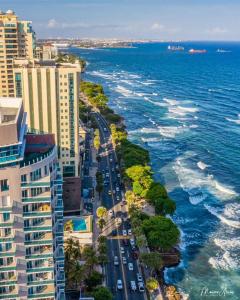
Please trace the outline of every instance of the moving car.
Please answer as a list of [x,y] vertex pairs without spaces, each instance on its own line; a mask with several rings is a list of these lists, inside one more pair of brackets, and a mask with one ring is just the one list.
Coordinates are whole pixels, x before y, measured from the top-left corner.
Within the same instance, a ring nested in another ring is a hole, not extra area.
[[132,235],[132,230],[130,229],[128,229],[128,235]]
[[130,241],[130,244],[133,248],[135,245],[135,241],[132,237],[129,241]]
[[123,264],[127,264],[127,260],[126,257],[122,257],[122,262]]
[[118,290],[122,290],[123,288],[122,280],[120,279],[118,279],[117,282],[117,288]]
[[137,287],[136,286],[136,282],[134,281],[130,281],[130,287],[132,291],[136,291]]
[[139,273],[137,273],[137,281],[139,282],[143,282],[143,279],[141,274]]
[[106,133],[107,129],[106,128],[103,129]]
[[114,265],[117,266],[119,265],[119,261],[118,256],[114,256]]
[[127,236],[127,231],[126,230],[122,230],[122,234],[123,236]]
[[118,186],[116,188],[117,193],[118,192],[120,191],[120,190]]
[[145,292],[145,290],[143,282],[138,282],[138,286],[139,292]]
[[128,267],[129,271],[133,271],[133,263],[128,263]]
[[120,178],[120,174],[118,172],[117,177]]
[[120,251],[122,255],[123,254],[125,253],[124,247],[120,247]]
[[112,195],[112,193],[110,189],[108,192],[108,195]]
[[116,196],[116,200],[119,201],[120,201],[120,197],[118,196]]

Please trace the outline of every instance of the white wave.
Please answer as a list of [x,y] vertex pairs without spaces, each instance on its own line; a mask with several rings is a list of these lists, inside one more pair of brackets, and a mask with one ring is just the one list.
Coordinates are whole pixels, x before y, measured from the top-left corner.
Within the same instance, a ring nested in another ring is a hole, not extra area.
[[189,202],[190,200],[191,204],[196,205],[200,203],[206,199],[207,197],[207,195],[202,193],[200,193],[198,194],[189,196]]
[[135,83],[129,80],[125,79],[126,80],[121,80],[121,83],[127,84],[132,86],[136,84]]
[[170,138],[175,138],[176,136],[177,135],[181,133],[185,132],[189,130],[189,128],[185,126],[160,126],[159,128],[158,126],[160,134],[163,136]]
[[211,266],[215,269],[229,270],[238,269],[239,267],[239,263],[236,257],[233,257],[231,253],[229,251],[225,251],[225,252],[222,256],[218,254],[216,257],[211,257],[208,262],[209,262]]
[[166,103],[162,103],[154,101],[153,101],[148,97],[144,97],[144,100],[156,106],[162,107],[166,107],[167,106]]
[[152,95],[157,96],[159,95],[156,93],[152,93]]
[[154,125],[156,125],[156,122],[150,118],[149,117],[149,121]]
[[209,165],[207,165],[201,161],[200,160],[197,164],[198,167],[202,170],[206,169],[208,166]]
[[126,97],[130,96],[131,94],[132,96],[132,91],[131,91],[128,89],[120,85],[117,85],[116,89],[115,87],[115,91],[116,91]]
[[134,74],[129,74],[128,76],[135,79],[139,79],[142,77],[140,75]]
[[167,98],[163,98],[164,101],[171,105],[177,105],[179,102],[176,100]]
[[146,138],[142,137],[141,140],[144,142],[148,143],[159,142],[160,141],[159,138]]
[[226,239],[215,238],[214,241],[215,245],[219,247],[223,250],[236,250],[240,249],[240,239],[234,238],[236,239],[230,239],[226,240]]
[[226,118],[225,119],[236,124],[240,125],[240,119],[236,119]]
[[211,214],[215,216],[225,224],[234,228],[240,228],[240,221],[232,220],[234,219],[228,219],[220,209],[213,207],[207,204],[204,204],[204,206]]
[[114,78],[114,75],[112,74],[110,74],[98,71],[94,71],[90,72],[90,74],[96,76],[101,77],[106,79],[110,79]]
[[215,183],[215,187],[220,191],[226,194],[233,195],[237,196],[235,195],[237,195],[236,192],[228,187],[226,187],[222,185],[218,182],[215,180],[214,183]]
[[[232,187],[221,184],[211,174],[207,175],[199,170],[198,168],[194,168],[194,165],[191,164],[193,163],[189,163],[189,159],[191,160],[197,154],[195,153],[186,152],[184,155],[177,158],[173,167],[174,170],[178,177],[180,185],[190,196],[197,196],[200,192],[205,195],[209,193],[215,196],[220,199],[225,200],[231,199],[237,195],[237,194]],[[190,198],[189,200],[195,203],[201,198]],[[202,165],[199,166],[203,167]]]

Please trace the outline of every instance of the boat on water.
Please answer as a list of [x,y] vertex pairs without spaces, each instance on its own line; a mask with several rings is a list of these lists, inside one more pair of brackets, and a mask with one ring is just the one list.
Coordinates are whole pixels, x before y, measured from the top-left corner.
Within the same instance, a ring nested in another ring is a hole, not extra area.
[[205,53],[208,51],[204,49],[191,49],[190,48],[189,53],[193,54],[198,53]]
[[221,49],[217,49],[217,51],[215,52],[220,53],[228,53],[232,51]]
[[168,48],[168,50],[173,51],[184,51],[184,47],[180,46],[175,46],[169,45]]

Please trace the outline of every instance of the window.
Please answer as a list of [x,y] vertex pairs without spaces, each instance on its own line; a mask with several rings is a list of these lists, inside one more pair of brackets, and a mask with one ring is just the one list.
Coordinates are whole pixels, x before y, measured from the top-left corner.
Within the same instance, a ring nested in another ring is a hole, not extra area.
[[7,212],[3,213],[3,221],[5,222],[9,220],[10,218],[10,213],[5,213]]
[[2,207],[9,207],[10,205],[10,196],[3,196],[2,199]]
[[21,175],[21,182],[24,183],[22,182],[27,182],[27,175],[25,174],[23,175]]
[[1,191],[3,192],[4,191],[8,191],[9,189],[8,179],[5,179],[0,181],[1,185]]

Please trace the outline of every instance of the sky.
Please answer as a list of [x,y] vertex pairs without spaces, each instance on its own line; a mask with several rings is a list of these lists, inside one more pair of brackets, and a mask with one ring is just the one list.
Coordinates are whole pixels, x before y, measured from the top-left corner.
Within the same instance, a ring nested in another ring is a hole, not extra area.
[[0,10],[5,11],[12,8],[21,19],[32,20],[34,29],[38,38],[105,38],[138,39],[181,40],[229,40],[240,41],[240,0],[0,0]]

